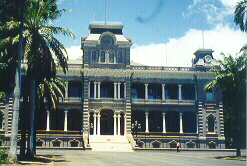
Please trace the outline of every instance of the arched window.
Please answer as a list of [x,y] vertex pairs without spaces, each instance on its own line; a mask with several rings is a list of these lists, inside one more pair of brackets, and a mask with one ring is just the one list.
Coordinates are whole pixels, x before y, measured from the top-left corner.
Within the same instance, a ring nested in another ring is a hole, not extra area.
[[208,132],[212,132],[210,133],[214,132],[215,124],[215,120],[213,115],[210,115],[208,118]]
[[102,50],[100,59],[101,63],[105,63],[105,59],[106,61],[105,56],[105,52],[103,51]]
[[96,62],[96,51],[94,51],[96,50],[92,51],[91,58],[91,62],[94,63]]
[[122,52],[118,52],[117,62],[119,63],[123,63],[122,60]]
[[109,54],[109,63],[114,63],[114,52],[110,51]]

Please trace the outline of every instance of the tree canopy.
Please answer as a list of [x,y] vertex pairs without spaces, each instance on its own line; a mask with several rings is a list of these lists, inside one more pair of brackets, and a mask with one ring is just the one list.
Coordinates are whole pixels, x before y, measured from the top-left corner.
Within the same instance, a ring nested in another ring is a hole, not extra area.
[[226,56],[223,53],[224,60],[219,62],[221,67],[215,67],[210,70],[216,73],[215,79],[209,82],[205,85],[205,89],[209,89],[214,87],[218,88],[222,90],[222,97],[224,112],[225,129],[225,133],[226,139],[233,139],[233,147],[237,148],[237,156],[241,155],[240,154],[240,147],[241,149],[244,142],[245,134],[245,120],[246,114],[245,110],[246,106],[246,61],[247,56],[246,52],[245,52],[235,58],[232,55]]

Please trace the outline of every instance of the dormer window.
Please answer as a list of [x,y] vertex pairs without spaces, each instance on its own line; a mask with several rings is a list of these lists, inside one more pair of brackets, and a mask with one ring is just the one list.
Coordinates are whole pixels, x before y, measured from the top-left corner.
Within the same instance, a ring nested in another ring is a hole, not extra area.
[[91,57],[91,61],[92,63],[96,63],[96,58],[97,60],[96,55],[97,57],[96,52],[95,50],[93,51],[92,52]]
[[117,63],[122,63],[122,52],[118,52]]

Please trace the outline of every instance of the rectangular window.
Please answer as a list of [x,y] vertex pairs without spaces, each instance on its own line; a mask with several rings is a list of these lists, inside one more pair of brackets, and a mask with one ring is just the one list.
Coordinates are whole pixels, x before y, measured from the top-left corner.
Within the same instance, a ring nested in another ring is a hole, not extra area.
[[212,89],[210,89],[206,91],[206,100],[213,100],[213,94]]
[[92,51],[92,63],[95,63],[96,61],[96,51]]
[[110,52],[109,55],[109,63],[114,63],[114,52]]

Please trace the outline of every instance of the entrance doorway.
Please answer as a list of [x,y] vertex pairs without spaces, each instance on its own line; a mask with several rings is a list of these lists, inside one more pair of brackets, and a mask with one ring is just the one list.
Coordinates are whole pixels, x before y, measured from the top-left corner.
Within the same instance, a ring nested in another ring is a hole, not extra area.
[[103,110],[99,113],[101,114],[100,121],[100,134],[103,135],[113,135],[114,133],[113,117],[113,110],[109,109],[104,109],[106,110]]

